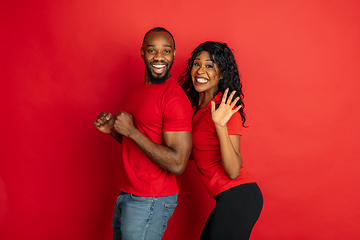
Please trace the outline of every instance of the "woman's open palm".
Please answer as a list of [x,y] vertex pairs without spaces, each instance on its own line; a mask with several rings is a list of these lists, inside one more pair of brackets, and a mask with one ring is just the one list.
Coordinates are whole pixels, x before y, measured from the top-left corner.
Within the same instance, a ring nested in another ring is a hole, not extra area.
[[227,99],[227,97],[229,89],[227,88],[224,93],[221,103],[217,109],[215,109],[215,102],[211,100],[211,111],[212,119],[216,125],[223,127],[224,127],[229,120],[235,112],[236,113],[241,107],[241,105],[237,107],[236,108],[236,104],[239,99],[239,97],[237,97],[232,103],[231,101],[236,91],[233,91]]

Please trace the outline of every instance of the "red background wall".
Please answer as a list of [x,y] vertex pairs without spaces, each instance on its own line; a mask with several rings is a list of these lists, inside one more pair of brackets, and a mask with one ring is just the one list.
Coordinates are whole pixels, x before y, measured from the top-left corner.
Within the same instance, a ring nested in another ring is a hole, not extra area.
[[[335,1],[268,1],[262,0],[246,1],[230,0],[216,1],[151,1],[79,0],[47,1],[43,0],[23,1],[1,1],[1,117],[0,206],[0,236],[1,240],[20,239],[111,239],[111,221],[114,203],[118,193],[119,145],[109,137],[98,132],[92,124],[100,111],[119,111],[131,88],[143,79],[144,69],[140,54],[140,46],[145,31],[156,26],[163,26],[172,32],[176,39],[177,53],[172,75],[178,76],[185,66],[190,53],[201,41],[214,40],[227,42],[234,50],[243,80],[248,128],[242,138],[242,152],[246,167],[258,181],[265,199],[263,211],[250,239],[324,239],[360,239],[360,196],[359,169],[360,113],[357,100],[360,90],[360,2],[355,0]],[[178,178],[181,190],[178,206],[163,239],[197,239],[214,202],[208,196],[197,174],[194,164],[190,162],[185,173]]]

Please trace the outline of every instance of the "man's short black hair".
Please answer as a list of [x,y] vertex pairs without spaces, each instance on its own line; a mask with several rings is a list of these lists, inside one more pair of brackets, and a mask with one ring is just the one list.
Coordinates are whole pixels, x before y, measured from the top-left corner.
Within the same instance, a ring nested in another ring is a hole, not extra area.
[[166,29],[162,27],[156,27],[154,28],[149,30],[145,35],[143,39],[142,47],[144,47],[144,43],[147,36],[150,32],[167,32],[171,37],[174,43],[174,50],[175,48],[175,41],[173,35]]

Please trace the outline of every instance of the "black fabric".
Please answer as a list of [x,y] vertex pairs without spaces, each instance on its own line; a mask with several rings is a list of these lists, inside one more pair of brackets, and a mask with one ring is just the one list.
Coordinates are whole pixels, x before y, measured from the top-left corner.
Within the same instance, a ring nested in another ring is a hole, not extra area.
[[252,229],[260,215],[263,205],[263,199],[261,191],[256,183],[249,183],[234,187],[223,192],[214,197],[216,204],[206,222],[200,240],[230,240],[234,239],[239,240],[248,240],[250,236]]

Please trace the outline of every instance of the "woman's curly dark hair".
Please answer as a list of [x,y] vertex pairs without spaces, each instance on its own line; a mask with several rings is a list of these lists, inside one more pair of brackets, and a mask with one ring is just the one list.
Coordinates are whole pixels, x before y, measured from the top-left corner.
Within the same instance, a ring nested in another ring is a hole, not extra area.
[[192,82],[191,75],[191,70],[194,63],[195,59],[201,52],[205,51],[209,53],[211,61],[218,65],[222,79],[220,79],[218,86],[219,91],[214,94],[214,96],[220,92],[224,93],[227,88],[229,88],[228,94],[235,90],[236,92],[233,98],[233,100],[237,97],[241,97],[236,104],[237,106],[241,105],[242,106],[239,111],[242,120],[242,124],[245,128],[245,122],[246,120],[244,110],[244,105],[243,100],[244,96],[242,90],[242,84],[240,78],[236,61],[232,51],[227,45],[226,43],[215,42],[211,41],[206,41],[195,48],[191,55],[188,61],[188,65],[180,76],[180,80],[181,86],[185,92],[189,99],[193,107],[198,105],[199,97],[199,93],[195,89]]

